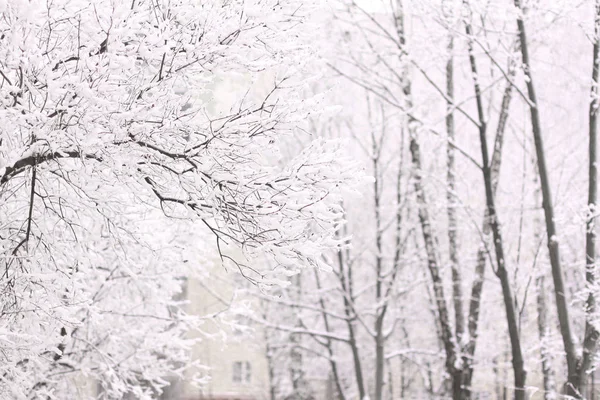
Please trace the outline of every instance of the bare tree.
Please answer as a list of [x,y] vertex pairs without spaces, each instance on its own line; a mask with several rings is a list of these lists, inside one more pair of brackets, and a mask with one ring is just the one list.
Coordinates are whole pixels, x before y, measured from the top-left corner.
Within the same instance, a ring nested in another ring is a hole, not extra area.
[[[565,390],[567,394],[579,398],[584,398],[587,378],[600,334],[590,322],[590,316],[595,310],[595,298],[592,290],[588,295],[586,309],[586,320],[582,353],[578,355],[571,323],[563,271],[559,249],[559,233],[556,228],[555,215],[545,154],[539,105],[537,98],[529,53],[528,40],[523,16],[524,10],[520,0],[515,0],[514,4],[520,12],[517,18],[517,25],[520,42],[520,47],[526,83],[532,130],[536,151],[538,171],[542,194],[542,206],[544,210],[547,236],[547,243],[552,271],[557,311],[566,358],[568,376]],[[589,214],[586,226],[586,280],[589,287],[595,283],[595,242],[594,211],[597,200],[596,138],[597,132],[598,83],[599,42],[600,26],[600,3],[596,1],[595,10],[592,67],[592,80],[591,99],[589,109],[589,175],[588,202]]]

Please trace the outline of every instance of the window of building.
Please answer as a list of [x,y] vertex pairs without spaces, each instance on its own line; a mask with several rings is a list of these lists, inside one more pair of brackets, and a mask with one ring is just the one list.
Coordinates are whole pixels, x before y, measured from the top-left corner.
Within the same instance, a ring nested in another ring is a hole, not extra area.
[[238,383],[250,383],[251,379],[251,366],[250,362],[246,361],[236,361],[233,365],[233,374],[232,378],[233,382]]

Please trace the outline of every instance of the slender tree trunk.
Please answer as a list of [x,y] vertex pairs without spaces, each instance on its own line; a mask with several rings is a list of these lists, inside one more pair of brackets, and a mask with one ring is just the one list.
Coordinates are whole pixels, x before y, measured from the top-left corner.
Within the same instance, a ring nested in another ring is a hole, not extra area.
[[424,385],[430,397],[430,399],[435,399],[433,398],[437,397],[435,392],[433,380],[433,374],[431,366],[431,364],[429,361],[425,362],[426,372],[426,380],[424,383]]
[[[504,400],[508,400],[508,368],[503,367],[505,368],[501,369],[503,370],[502,379],[503,384],[502,385],[502,399]],[[508,362],[508,353],[509,355],[508,349],[505,353],[505,361]]]
[[[325,346],[328,352],[330,366],[334,382],[336,387],[338,400],[346,400],[346,398],[342,387],[338,369],[338,366],[334,356],[333,345],[331,339],[326,339]],[[331,332],[329,320],[327,313],[325,312],[326,308],[325,300],[321,296],[319,299],[319,303],[322,310],[322,316],[324,323],[325,328],[327,332]],[[319,276],[317,271],[315,268],[314,272],[317,289],[321,292],[321,285]]]
[[[440,330],[440,338],[444,347],[446,359],[446,369],[452,376],[455,371],[455,364],[457,357],[456,343],[450,321],[448,307],[446,302],[437,253],[437,242],[432,229],[431,220],[428,209],[428,203],[423,186],[422,177],[423,173],[418,135],[418,129],[419,123],[409,115],[408,120],[409,146],[414,174],[413,184],[415,189],[418,208],[418,213],[427,259],[427,263],[433,287],[433,295],[437,310],[437,319]],[[395,17],[395,24],[400,46],[405,48],[404,16],[402,2],[398,0],[396,4]],[[410,110],[412,106],[411,82],[408,69],[404,68],[402,72],[402,88],[404,99],[405,109]]]
[[[546,293],[545,271],[540,271],[536,277],[535,282],[537,293],[538,329],[541,346],[540,351],[544,390],[544,400],[555,400],[557,394],[556,387],[555,374],[552,365],[553,355],[548,346],[549,335],[547,298]],[[534,228],[535,230],[533,243],[541,243],[542,237],[543,224],[537,212],[534,221]],[[539,187],[539,183],[536,176],[534,180],[535,190],[535,198],[537,204],[541,195]],[[536,253],[535,260],[538,257]]]
[[596,302],[593,290],[595,284],[596,266],[596,238],[595,217],[597,201],[597,120],[599,103],[598,98],[599,93],[598,86],[599,75],[600,27],[600,1],[596,0],[595,33],[593,50],[591,100],[589,108],[589,139],[588,154],[589,158],[588,183],[588,215],[586,225],[586,281],[589,292],[586,303],[586,320],[581,361],[579,367],[579,392],[585,396],[589,370],[596,351],[599,333],[590,321],[596,310]]
[[[469,58],[473,80],[479,120],[479,135],[483,165],[482,169],[485,188],[486,203],[493,239],[497,264],[497,274],[501,283],[511,345],[515,390],[515,400],[525,400],[526,371],[524,365],[516,306],[509,275],[507,271],[499,220],[495,208],[494,191],[487,142],[487,125],[484,113],[482,96],[478,78],[478,74],[472,41],[468,41]],[[465,26],[467,37],[472,37],[472,30],[468,21]]]
[[[480,303],[483,290],[483,286],[488,253],[486,243],[482,242],[477,252],[475,274],[472,284],[469,308],[468,325],[469,339],[463,354],[463,367],[465,371],[463,378],[463,395],[465,399],[470,398],[470,387],[472,382],[473,372],[473,360],[475,353],[478,335],[478,326],[480,310]],[[491,163],[491,172],[493,195],[495,196],[499,180],[500,169],[502,162],[502,153],[506,123],[509,113],[509,108],[512,97],[512,84],[508,81],[503,94],[498,124],[496,133],[493,153]],[[491,232],[489,220],[489,214],[487,208],[485,209],[482,225],[483,238],[486,242],[489,237]],[[513,77],[515,73],[515,65],[511,64],[509,71],[509,79]]]
[[428,209],[428,204],[422,184],[422,169],[421,164],[420,149],[415,132],[412,132],[410,140],[410,150],[412,157],[414,170],[415,170],[414,184],[419,210],[419,217],[427,258],[428,267],[433,285],[433,294],[436,305],[438,318],[440,325],[440,332],[446,355],[446,366],[449,371],[453,371],[456,358],[456,345],[454,340],[450,323],[448,310],[445,298],[443,284],[440,273],[436,252],[436,245]]
[[388,381],[387,386],[387,391],[389,400],[394,399],[394,391],[393,378],[394,376],[392,367],[391,362],[390,360],[387,360]]
[[[452,111],[454,107],[453,50],[453,41],[451,36],[448,45],[449,57],[446,66],[446,97],[447,103],[446,126],[448,137],[447,158],[447,171],[448,231],[449,251],[452,274],[453,302],[456,322],[455,329],[455,337],[450,340],[454,342],[455,350],[453,357],[461,358],[461,364],[447,365],[447,371],[451,379],[452,395],[454,399],[470,399],[471,394],[470,389],[473,373],[473,360],[477,338],[480,301],[482,293],[487,252],[484,244],[479,250],[469,305],[469,317],[467,323],[469,333],[467,342],[464,349],[461,347],[465,330],[465,321],[462,298],[462,279],[459,266],[457,238],[456,197],[455,188],[454,145],[455,139],[454,116]],[[491,170],[493,194],[496,190],[501,160],[501,153],[503,142],[503,136],[508,115],[509,106],[512,96],[512,85],[508,83],[503,96],[494,149],[491,164]],[[398,1],[397,5],[396,26],[400,45],[404,48],[405,42],[403,23],[402,4]],[[404,92],[408,109],[411,105],[410,84],[406,71],[403,72],[405,88]],[[415,154],[412,150],[416,148],[418,153],[418,142],[412,134],[411,139],[413,164],[415,160]],[[483,229],[487,237],[491,229],[486,213],[483,224]],[[516,66],[512,62],[509,69],[510,76],[514,75]],[[415,125],[413,121],[409,121],[409,125]],[[421,192],[417,187],[416,192]]]
[[270,400],[277,400],[277,386],[275,382],[275,369],[272,354],[272,350],[267,343],[267,359],[269,379],[269,388]]
[[338,258],[339,276],[344,296],[344,310],[349,338],[349,345],[351,349],[356,382],[359,394],[361,400],[365,398],[366,394],[361,362],[356,336],[354,323],[355,319],[351,302],[353,299],[353,283],[352,270],[351,266],[345,267],[344,256],[341,249],[337,252]]
[[376,236],[375,234],[376,249],[375,264],[376,274],[375,292],[376,297],[375,300],[377,305],[375,327],[375,393],[375,400],[382,400],[383,395],[384,375],[385,362],[384,355],[384,340],[383,325],[387,307],[382,303],[383,289],[383,281],[382,236],[381,209],[381,194],[380,187],[382,178],[379,170],[380,148],[374,134],[372,134],[372,157],[374,178],[374,194],[375,224]]
[[[265,343],[265,355],[267,363],[268,374],[269,380],[269,392],[270,400],[277,400],[277,385],[275,368],[274,351],[273,347],[271,345],[271,339],[269,333],[269,329],[265,327],[263,332]],[[263,319],[266,319],[266,311],[263,315]],[[262,308],[264,309],[264,305]]]
[[500,372],[498,364],[498,356],[497,356],[493,358],[492,363],[492,369],[494,374],[495,380],[495,384],[496,400],[500,400],[502,396],[502,387],[500,375]]
[[527,36],[523,19],[523,9],[520,0],[514,0],[514,4],[521,13],[517,16],[517,23],[523,67],[530,106],[531,122],[536,152],[538,170],[542,192],[542,206],[544,210],[547,236],[547,242],[555,290],[556,303],[560,329],[567,360],[568,376],[567,394],[577,396],[578,377],[577,358],[572,331],[570,323],[568,303],[565,294],[564,276],[561,264],[555,220],[549,178],[546,163],[539,110],[529,57]]
[[[483,290],[483,286],[488,253],[486,243],[482,242],[477,252],[474,277],[472,282],[467,325],[468,329],[468,340],[463,351],[463,371],[460,377],[462,389],[461,399],[470,399],[471,395],[470,386],[471,388],[473,373],[473,360],[475,353],[478,334],[478,326],[480,310],[480,303]],[[512,97],[512,84],[508,82],[503,93],[498,124],[497,126],[493,152],[490,169],[491,169],[492,186],[494,197],[496,192],[499,180],[499,176],[502,159],[502,153],[506,123],[509,113],[509,108]],[[485,209],[482,225],[482,229],[484,240],[490,236],[491,230],[487,208]],[[508,71],[509,79],[513,77],[515,73],[515,63],[511,63]]]
[[538,320],[538,326],[541,348],[542,369],[544,389],[544,400],[552,400],[556,399],[556,390],[555,375],[552,366],[552,362],[553,356],[548,347],[549,329],[547,321],[548,315],[546,302],[545,283],[545,278],[542,273],[536,278],[537,298]]
[[405,392],[407,388],[406,379],[407,381],[406,375],[406,371],[404,363],[404,359],[402,358],[400,362],[400,398],[404,398],[405,396]]
[[376,359],[375,388],[375,400],[383,400],[384,373],[384,364],[385,360],[384,355],[384,341],[385,339],[383,333],[383,315],[378,315],[375,326],[376,332],[376,336],[375,340],[376,344]]
[[[376,290],[376,299],[377,308],[376,313],[375,330],[375,400],[382,400],[384,391],[385,361],[384,353],[386,338],[384,331],[384,323],[391,293],[400,265],[400,257],[402,250],[401,230],[402,226],[402,215],[401,211],[402,189],[403,145],[401,145],[399,160],[400,158],[398,173],[396,181],[396,224],[394,256],[392,266],[391,277],[385,278],[383,268],[383,232],[381,210],[381,188],[383,177],[380,164],[381,160],[381,150],[384,144],[385,128],[384,123],[381,138],[378,142],[372,133],[373,169],[375,178],[374,187],[375,220],[376,236],[376,253],[375,261],[377,282],[375,286]],[[385,115],[382,107],[382,120],[385,121]],[[400,138],[403,143],[404,133]]]
[[[299,334],[292,333],[289,338],[289,342],[291,346],[290,355],[290,367],[289,369],[292,386],[294,393],[298,393],[302,391],[305,384],[303,358],[302,352],[297,346],[301,344],[302,338]],[[296,275],[292,280],[294,290],[292,291],[293,301],[300,302],[302,287],[301,275]],[[296,323],[296,327],[302,327],[299,318]]]
[[452,277],[453,300],[455,319],[455,332],[458,343],[461,343],[465,328],[463,307],[462,280],[458,255],[457,232],[457,222],[456,209],[457,211],[455,164],[455,148],[450,143],[455,143],[455,133],[453,108],[454,100],[453,55],[453,37],[450,35],[448,46],[449,57],[446,66],[446,92],[447,98],[446,129],[448,137],[447,146],[447,184],[446,188],[447,206],[448,231],[449,256],[451,265]]
[[447,206],[448,230],[449,257],[451,266],[452,276],[453,302],[455,318],[455,333],[457,345],[457,356],[462,364],[456,367],[452,374],[452,399],[457,400],[470,400],[470,382],[468,382],[468,369],[464,363],[465,359],[462,355],[462,346],[465,327],[465,319],[463,307],[462,279],[458,255],[457,230],[457,217],[456,212],[458,204],[456,195],[455,156],[455,149],[452,145],[455,141],[454,112],[453,114],[454,103],[453,38],[451,33],[448,44],[448,60],[446,66],[446,94],[447,98],[446,129],[448,138],[447,145],[447,184],[446,188]]
[[[407,377],[407,372],[410,373],[410,369],[405,367],[407,363],[405,357],[400,357],[400,399],[405,398],[410,388],[412,381],[411,377]],[[403,334],[405,343],[405,348],[411,348],[410,338],[408,332],[408,331],[404,325],[402,325],[401,330]]]
[[503,247],[503,241],[494,202],[491,180],[491,176],[487,151],[487,142],[485,136],[485,132],[480,127],[480,137],[483,160],[484,165],[483,170],[487,205],[494,244],[497,264],[497,274],[501,282],[502,289],[511,344],[515,386],[515,400],[525,399],[525,393],[526,371],[525,372],[518,325],[518,317],[516,309],[515,301],[509,276],[505,266],[505,259]]
[[[591,292],[588,297],[586,307],[586,323],[582,356],[578,357],[574,342],[574,338],[570,322],[568,302],[565,295],[564,274],[561,263],[559,249],[559,239],[554,220],[554,213],[548,173],[546,165],[545,155],[539,110],[529,57],[527,37],[522,14],[523,10],[520,0],[514,0],[514,4],[521,12],[517,20],[522,60],[530,106],[532,130],[536,151],[538,170],[542,192],[542,205],[545,215],[548,247],[553,278],[557,310],[562,338],[566,356],[568,375],[568,381],[566,387],[566,394],[579,398],[583,398],[585,394],[585,386],[588,372],[597,343],[599,334],[589,322],[590,313],[595,310],[595,299]],[[595,25],[595,34],[593,50],[593,59],[591,99],[589,110],[589,183],[588,206],[592,216],[594,211],[597,199],[596,138],[597,133],[598,79],[598,55],[599,49],[598,42],[600,19],[600,3],[596,0]],[[595,256],[595,241],[594,218],[590,217],[587,222],[586,245],[586,279],[589,288],[594,282]]]

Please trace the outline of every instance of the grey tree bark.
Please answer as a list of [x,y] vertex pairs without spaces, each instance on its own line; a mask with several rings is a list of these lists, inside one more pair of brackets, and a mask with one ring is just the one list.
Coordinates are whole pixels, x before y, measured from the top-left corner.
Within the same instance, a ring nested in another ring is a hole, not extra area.
[[[487,245],[491,232],[489,213],[486,207],[483,218],[482,227],[483,239],[477,251],[475,271],[471,289],[471,293],[469,305],[468,324],[469,339],[464,350],[463,359],[463,363],[465,371],[462,378],[462,392],[463,399],[469,399],[471,395],[470,388],[472,382],[473,372],[473,360],[475,353],[478,335],[478,327],[480,311],[480,305],[485,275],[485,269],[488,257],[488,250]],[[495,196],[499,180],[506,123],[509,113],[509,108],[512,97],[512,84],[507,83],[502,98],[499,120],[497,127],[490,169],[491,173],[493,195]],[[515,73],[514,63],[509,68],[509,80]]]
[[[337,393],[338,400],[346,400],[346,398],[341,382],[339,374],[337,362],[335,361],[335,357],[332,340],[326,337],[324,345],[327,351],[331,370],[333,378]],[[322,310],[323,310],[322,315],[323,320],[325,329],[327,332],[331,332],[331,329],[328,314],[324,311],[327,310],[325,300],[320,295],[319,300],[319,304]],[[314,270],[315,281],[318,290],[321,291],[321,285],[319,276],[317,270]]]
[[582,354],[578,367],[578,374],[579,392],[585,395],[589,372],[596,351],[598,340],[600,334],[589,320],[596,310],[596,300],[592,289],[595,283],[596,267],[596,236],[595,217],[597,201],[597,135],[599,96],[598,83],[599,79],[600,27],[600,1],[596,1],[595,28],[592,63],[592,74],[591,99],[589,107],[589,136],[588,155],[589,159],[588,176],[588,216],[586,224],[586,281],[589,291],[586,303],[586,318]]
[[[428,201],[423,186],[422,177],[423,173],[418,135],[419,123],[409,113],[407,126],[409,137],[409,149],[414,173],[413,184],[415,190],[420,224],[427,257],[427,264],[433,287],[433,296],[437,311],[437,321],[439,325],[439,335],[444,348],[446,359],[446,367],[447,371],[453,371],[457,355],[455,339],[452,330],[447,303],[445,297],[443,283],[440,272],[440,267],[437,255],[438,247],[432,228],[431,220],[428,209]],[[395,23],[399,44],[403,49],[406,44],[404,28],[404,14],[402,2],[398,0],[396,4],[395,17]],[[406,67],[402,72],[402,87],[405,109],[410,110],[412,106],[411,81],[408,75],[408,71]]]
[[350,265],[346,266],[344,252],[342,249],[337,252],[338,264],[338,274],[344,295],[344,313],[346,317],[346,322],[349,338],[348,343],[351,349],[356,382],[360,399],[363,399],[366,395],[365,383],[364,382],[360,355],[357,342],[355,328],[355,319],[352,304],[354,298],[353,289],[353,281],[352,268]]
[[[546,271],[539,271],[535,279],[535,284],[537,293],[536,297],[538,318],[538,331],[541,345],[540,351],[544,390],[544,400],[555,400],[557,395],[556,387],[555,372],[552,363],[554,357],[548,345],[550,327],[548,323],[548,310],[546,290]],[[544,227],[539,214],[537,212],[534,221],[534,235],[533,242],[542,245],[542,234]],[[536,175],[534,180],[535,190],[535,199],[538,204],[541,197],[541,191],[539,187],[539,182]],[[534,257],[534,269],[539,257],[539,247]]]
[[538,326],[541,348],[542,369],[544,389],[544,400],[552,400],[556,399],[556,391],[555,374],[552,365],[553,356],[547,344],[549,336],[548,315],[548,311],[545,286],[545,276],[541,274],[536,278],[537,298],[538,322]]
[[[544,148],[540,114],[531,67],[526,30],[523,18],[523,8],[520,0],[514,0],[514,4],[520,12],[517,18],[517,24],[524,75],[526,79],[532,130],[536,151],[538,171],[542,193],[542,206],[545,216],[548,249],[554,284],[554,290],[560,329],[566,356],[568,376],[565,388],[566,394],[578,398],[584,398],[587,375],[598,340],[599,334],[589,322],[590,313],[595,310],[595,298],[591,292],[588,297],[586,311],[586,324],[581,357],[575,347],[574,336],[569,315],[569,306],[565,294],[564,274],[561,263],[559,248],[559,238],[555,223],[554,211]],[[595,25],[595,33],[592,62],[592,97],[589,108],[589,175],[588,206],[591,210],[595,209],[597,186],[597,172],[595,164],[596,157],[597,111],[598,56],[599,48],[598,41],[600,22],[600,2],[596,0]],[[586,245],[586,280],[589,286],[594,283],[595,256],[595,245],[594,218],[590,216],[587,222]]]
[[[448,307],[444,297],[437,256],[437,246],[427,209],[427,201],[420,176],[421,162],[417,128],[419,124],[409,113],[408,118],[408,128],[410,136],[410,151],[415,172],[415,190],[419,207],[419,217],[434,291],[433,295],[436,303],[438,332],[446,353],[446,369],[451,379],[452,397],[456,400],[470,399],[473,370],[473,361],[478,334],[478,325],[487,253],[485,242],[479,249],[469,304],[469,311],[466,328],[462,296],[462,278],[460,273],[456,232],[457,226],[454,160],[455,152],[455,132],[453,111],[455,107],[454,98],[453,62],[452,58],[453,42],[450,38],[448,49],[450,54],[446,66],[446,89],[445,96],[447,103],[446,129],[448,134],[447,157],[447,172],[448,228],[449,250],[452,273],[453,303],[456,323],[453,334],[449,318]],[[512,87],[509,83],[504,91],[492,160],[489,167],[493,194],[496,190],[502,155],[503,139],[512,93]],[[405,41],[402,1],[397,1],[396,6],[396,29],[400,48],[404,52]],[[410,110],[412,106],[411,87],[407,69],[402,72],[405,109]],[[483,224],[484,236],[488,236],[491,230],[490,220],[487,209]],[[461,345],[465,329],[468,329],[468,341],[462,349]],[[514,75],[514,63],[509,70]]]
[[[493,182],[487,142],[487,124],[484,112],[483,103],[479,81],[476,61],[473,50],[473,43],[470,38],[468,41],[469,59],[473,80],[479,123],[479,135],[482,159],[482,169],[485,188],[486,206],[488,213],[495,251],[497,267],[496,273],[500,280],[505,308],[511,347],[515,389],[515,400],[525,400],[526,369],[525,369],[519,329],[518,316],[511,282],[507,269],[499,220],[495,206]],[[473,35],[471,24],[467,21],[465,25],[466,34],[469,38]],[[463,1],[468,6],[467,0]]]
[[[447,182],[446,186],[448,231],[449,258],[451,263],[453,297],[455,320],[455,332],[458,343],[461,343],[465,328],[463,307],[462,280],[458,256],[457,229],[457,218],[456,213],[458,205],[456,194],[455,150],[452,145],[447,144]],[[453,105],[454,103],[454,81],[453,50],[453,37],[450,35],[448,46],[448,60],[446,66],[446,92],[447,98],[446,129],[448,137],[448,142],[453,143],[455,140],[455,133]]]
[[380,169],[381,141],[379,144],[372,131],[372,161],[374,177],[373,189],[375,218],[375,235],[376,253],[375,257],[376,281],[375,286],[376,296],[375,300],[378,305],[376,312],[376,317],[374,329],[375,335],[375,400],[382,400],[384,380],[384,340],[383,327],[387,306],[382,304],[384,287],[383,282],[383,273],[382,234],[381,207],[381,180]]

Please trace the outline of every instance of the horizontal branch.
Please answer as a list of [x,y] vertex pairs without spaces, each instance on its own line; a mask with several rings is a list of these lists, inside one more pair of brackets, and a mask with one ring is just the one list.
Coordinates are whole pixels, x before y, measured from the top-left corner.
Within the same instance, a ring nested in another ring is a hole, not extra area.
[[5,166],[3,171],[1,171],[0,180],[0,185],[4,185],[9,180],[23,171],[28,167],[45,163],[52,160],[61,159],[67,159],[69,158],[74,159],[78,158],[91,159],[102,162],[102,157],[92,154],[87,154],[77,150],[70,150],[68,151],[58,151],[41,154],[35,154],[24,157],[18,160],[11,165]]

